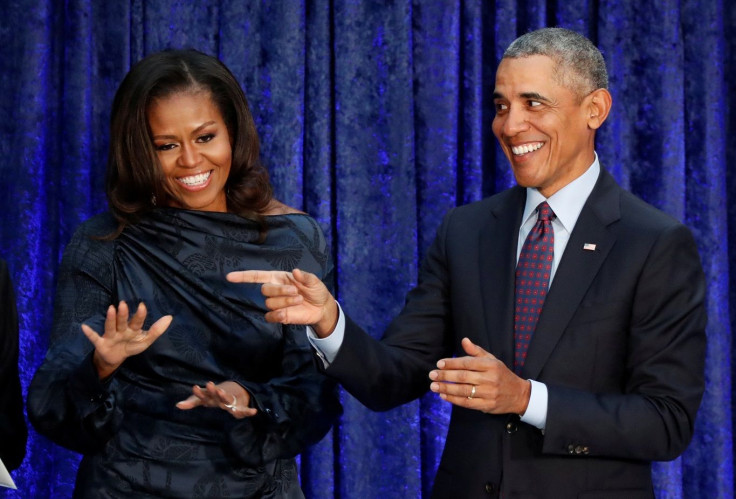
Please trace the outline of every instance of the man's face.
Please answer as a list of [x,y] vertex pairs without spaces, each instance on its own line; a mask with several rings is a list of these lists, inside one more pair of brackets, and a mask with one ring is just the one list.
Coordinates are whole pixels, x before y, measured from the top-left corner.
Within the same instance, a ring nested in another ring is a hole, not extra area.
[[535,187],[547,198],[585,172],[594,160],[594,130],[587,125],[595,110],[591,110],[589,94],[580,103],[574,91],[560,85],[554,77],[555,63],[550,57],[538,55],[521,58],[504,58],[497,69],[494,97],[496,115],[492,124],[493,131],[509,161],[518,184],[524,187]]

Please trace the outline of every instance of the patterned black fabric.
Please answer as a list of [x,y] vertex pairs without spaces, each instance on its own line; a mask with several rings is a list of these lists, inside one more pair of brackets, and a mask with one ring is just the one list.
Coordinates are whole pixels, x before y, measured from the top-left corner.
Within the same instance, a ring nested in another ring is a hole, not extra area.
[[[313,272],[330,284],[332,267],[323,236],[313,218],[299,214],[268,217],[268,234],[264,243],[257,244],[258,228],[253,222],[234,215],[161,208],[111,241],[98,238],[112,232],[116,224],[109,214],[98,215],[81,225],[64,253],[57,291],[54,327],[48,355],[35,375],[28,395],[29,416],[37,430],[61,445],[85,454],[79,469],[75,491],[77,497],[259,497],[301,497],[294,457],[326,434],[340,411],[333,384],[316,372],[304,328],[265,323],[265,308],[259,285],[230,284],[224,277],[231,270],[300,268]],[[167,332],[142,354],[127,359],[114,375],[100,383],[91,360],[92,347],[79,328],[83,321],[102,334],[106,308],[124,299],[132,309],[141,301],[149,308],[145,328],[165,314],[175,317]],[[239,420],[218,409],[199,408],[188,411],[178,410],[174,404],[190,395],[193,384],[203,385],[208,381],[236,380],[251,393],[257,416]]]

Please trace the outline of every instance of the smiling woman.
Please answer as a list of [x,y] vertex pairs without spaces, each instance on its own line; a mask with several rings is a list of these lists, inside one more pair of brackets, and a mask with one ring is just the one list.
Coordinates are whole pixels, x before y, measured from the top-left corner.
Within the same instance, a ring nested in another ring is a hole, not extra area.
[[225,274],[239,268],[286,270],[294,265],[311,270],[329,283],[332,265],[324,237],[314,219],[273,199],[267,172],[259,163],[259,142],[245,96],[231,72],[215,58],[193,50],[157,52],[136,64],[121,83],[113,103],[107,177],[109,211],[82,223],[66,249],[59,272],[54,325],[48,355],[34,376],[28,395],[28,415],[37,430],[55,442],[83,454],[75,487],[75,497],[289,497],[302,497],[294,457],[324,436],[341,410],[333,383],[316,371],[303,328],[267,324],[260,318],[267,309],[257,290],[234,286],[225,281]]
[[148,108],[148,121],[161,168],[171,194],[171,204],[179,207],[209,211],[227,212],[227,205],[224,187],[228,178],[232,159],[230,138],[223,119],[209,92],[203,91],[177,93],[168,97],[154,100]]

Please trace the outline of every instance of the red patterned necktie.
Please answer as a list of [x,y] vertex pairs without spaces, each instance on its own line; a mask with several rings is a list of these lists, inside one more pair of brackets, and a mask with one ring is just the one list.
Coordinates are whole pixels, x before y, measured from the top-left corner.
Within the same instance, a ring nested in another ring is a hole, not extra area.
[[552,222],[556,216],[545,200],[538,207],[538,219],[528,235],[521,250],[516,270],[515,283],[515,299],[514,342],[515,346],[514,371],[519,374],[525,362],[528,348],[544,303],[549,285],[554,254],[554,234]]

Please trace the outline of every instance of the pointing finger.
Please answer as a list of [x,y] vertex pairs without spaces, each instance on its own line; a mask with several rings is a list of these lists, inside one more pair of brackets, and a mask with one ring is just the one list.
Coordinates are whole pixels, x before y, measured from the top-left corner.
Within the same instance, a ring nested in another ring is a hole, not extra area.
[[248,271],[234,271],[227,274],[226,279],[231,282],[238,283],[257,283],[264,284],[268,283],[285,284],[289,282],[288,273],[289,272],[277,271],[246,270]]

